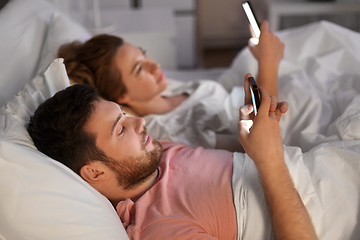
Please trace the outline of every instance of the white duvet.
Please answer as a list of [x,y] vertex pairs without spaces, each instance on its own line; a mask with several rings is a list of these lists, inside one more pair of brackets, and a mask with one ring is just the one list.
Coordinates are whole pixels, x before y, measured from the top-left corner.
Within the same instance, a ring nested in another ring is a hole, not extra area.
[[[288,113],[284,115],[281,122],[282,134],[285,145],[298,146],[304,151],[308,151],[314,146],[325,142],[354,139],[360,139],[360,112],[357,104],[360,93],[360,34],[328,22],[319,22],[302,27],[280,32],[279,37],[285,44],[285,55],[280,65],[279,76],[279,99],[288,101],[290,107]],[[245,49],[235,60],[230,69],[220,76],[219,81],[228,89],[238,85],[240,76],[243,78],[247,72],[257,74],[257,65],[249,50]]]
[[[278,35],[286,44],[285,58],[281,65],[279,83],[280,98],[289,101],[290,109],[281,123],[283,136],[285,145],[290,145],[299,147],[285,147],[285,155],[293,180],[310,215],[320,239],[360,239],[360,104],[360,34],[326,22],[321,22],[304,27],[282,32]],[[239,239],[273,239],[270,221],[261,186],[258,180],[253,163],[246,155],[235,154],[233,184],[235,201],[238,219]],[[220,80],[229,87],[235,84],[236,74],[243,76],[247,72],[256,72],[254,60],[247,49],[238,56],[231,69],[224,73]]]

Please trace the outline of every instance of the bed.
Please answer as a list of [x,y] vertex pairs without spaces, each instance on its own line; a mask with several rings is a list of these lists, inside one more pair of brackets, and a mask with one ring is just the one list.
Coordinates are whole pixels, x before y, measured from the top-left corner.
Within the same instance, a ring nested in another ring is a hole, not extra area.
[[[128,239],[121,222],[110,202],[69,169],[36,150],[25,128],[29,118],[39,104],[57,91],[70,85],[61,59],[55,59],[56,50],[63,43],[75,40],[83,41],[92,36],[87,30],[44,0],[12,0],[0,10],[0,28],[4,34],[0,34],[0,93],[0,138],[0,240],[19,239],[118,239]],[[307,192],[302,192],[307,181],[319,182],[313,189],[320,195],[330,191],[337,203],[344,202],[344,208],[319,214],[314,220],[320,226],[325,220],[324,229],[317,228],[321,239],[360,239],[359,163],[360,155],[360,46],[360,34],[327,22],[319,22],[310,25],[280,32],[279,36],[286,44],[285,57],[281,64],[279,74],[280,98],[289,101],[291,108],[281,123],[284,143],[293,147],[286,148],[287,159],[294,158],[299,159],[298,163],[307,165],[311,171],[321,171],[330,158],[335,160],[337,176],[328,176],[329,182],[323,182],[319,179],[301,181],[306,174],[296,171],[296,166],[292,170],[302,196],[309,196]],[[246,47],[236,57],[229,68],[188,71],[165,71],[168,76],[182,80],[208,78],[221,82],[228,90],[240,84],[246,72],[257,73],[257,64]],[[310,211],[318,204],[328,205],[306,198],[307,207]],[[325,228],[332,225],[328,221],[333,218],[341,230]],[[352,164],[346,167],[342,166],[341,161],[347,161]],[[250,230],[241,229],[243,236],[247,236]],[[259,219],[249,217],[248,221],[258,221]],[[336,184],[332,186],[331,181],[336,177]],[[315,167],[311,159],[318,159]]]

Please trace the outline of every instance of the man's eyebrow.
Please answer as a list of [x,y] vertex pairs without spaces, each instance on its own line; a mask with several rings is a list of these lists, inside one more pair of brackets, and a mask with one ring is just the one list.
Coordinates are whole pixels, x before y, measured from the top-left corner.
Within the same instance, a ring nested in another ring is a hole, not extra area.
[[131,75],[140,63],[140,61],[137,61],[134,65],[130,73]]

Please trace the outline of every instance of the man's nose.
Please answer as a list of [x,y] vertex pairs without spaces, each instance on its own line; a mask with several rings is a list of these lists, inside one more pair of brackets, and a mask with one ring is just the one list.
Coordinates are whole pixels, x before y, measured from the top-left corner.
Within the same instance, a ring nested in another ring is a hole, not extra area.
[[140,133],[144,131],[145,127],[145,122],[144,118],[140,117],[134,117],[134,129],[136,133]]

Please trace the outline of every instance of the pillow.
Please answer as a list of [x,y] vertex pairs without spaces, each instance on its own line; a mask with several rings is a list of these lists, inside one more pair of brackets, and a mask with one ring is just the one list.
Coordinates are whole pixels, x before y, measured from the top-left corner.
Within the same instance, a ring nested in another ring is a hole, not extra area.
[[71,19],[70,17],[59,12],[56,12],[52,14],[47,34],[41,52],[38,68],[38,73],[43,71],[51,62],[51,61],[57,57],[57,52],[60,46],[67,43],[77,40],[83,42],[91,38],[91,33],[84,27],[79,23]]
[[83,180],[69,168],[37,151],[31,139],[26,130],[26,125],[30,116],[41,102],[51,96],[57,91],[70,85],[62,59],[55,59],[43,76],[36,77],[16,96],[11,99],[8,104],[0,109],[0,239],[5,240],[20,239],[57,239],[96,240],[101,239],[114,240],[128,239],[121,222],[110,202]]
[[53,6],[46,1],[38,0],[13,0],[8,2],[0,12],[0,43],[0,92],[0,107],[5,103],[20,90],[24,88],[24,85],[30,81],[36,74],[36,69],[46,31],[46,27],[50,18],[52,12],[56,10]]

